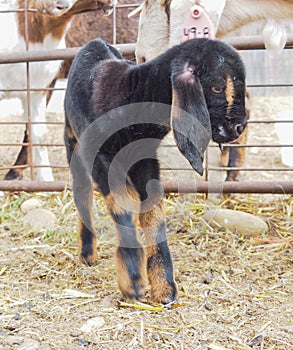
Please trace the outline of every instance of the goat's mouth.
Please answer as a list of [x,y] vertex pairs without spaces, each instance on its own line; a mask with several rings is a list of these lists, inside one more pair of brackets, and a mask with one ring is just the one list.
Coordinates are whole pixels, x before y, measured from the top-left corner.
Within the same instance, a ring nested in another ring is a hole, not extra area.
[[224,145],[223,147],[222,143],[219,143],[218,145],[220,150],[223,155],[224,152]]
[[236,135],[231,133],[224,136],[220,135],[214,135],[213,133],[212,140],[217,143],[218,143],[220,150],[222,150],[222,144],[225,143],[230,143],[238,139],[239,135]]
[[104,15],[106,16],[110,15],[113,11],[113,1],[111,2],[107,1],[107,3],[103,3],[103,2],[99,0],[93,1],[77,0],[73,0],[72,3],[64,0],[60,0],[56,3],[51,5],[44,8],[42,12],[49,15],[57,17],[61,17],[65,15],[71,15],[84,12],[95,10],[102,10]]
[[59,13],[63,13],[67,11],[69,9],[67,7],[63,6],[58,6],[57,4],[56,9],[56,14]]

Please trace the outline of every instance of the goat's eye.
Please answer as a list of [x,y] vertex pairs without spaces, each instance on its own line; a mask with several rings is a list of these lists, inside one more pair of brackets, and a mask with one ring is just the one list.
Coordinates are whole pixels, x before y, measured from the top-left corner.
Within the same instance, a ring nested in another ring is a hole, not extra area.
[[212,92],[216,94],[219,94],[223,92],[225,90],[221,87],[215,86],[212,86],[211,89]]

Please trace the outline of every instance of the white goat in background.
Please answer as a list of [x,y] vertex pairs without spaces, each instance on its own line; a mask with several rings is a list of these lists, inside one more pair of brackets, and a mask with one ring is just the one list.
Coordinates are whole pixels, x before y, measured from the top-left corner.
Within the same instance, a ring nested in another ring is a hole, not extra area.
[[149,0],[145,1],[141,7],[136,54],[138,62],[147,61],[157,56],[169,48],[181,42],[183,24],[188,12],[193,5],[197,4],[203,7],[213,23],[216,34],[216,36],[220,38],[237,29],[246,24],[261,20],[267,20],[264,38],[267,47],[278,49],[283,48],[286,40],[286,34],[279,21],[285,19],[293,19],[293,0],[283,0],[279,1],[273,0]]

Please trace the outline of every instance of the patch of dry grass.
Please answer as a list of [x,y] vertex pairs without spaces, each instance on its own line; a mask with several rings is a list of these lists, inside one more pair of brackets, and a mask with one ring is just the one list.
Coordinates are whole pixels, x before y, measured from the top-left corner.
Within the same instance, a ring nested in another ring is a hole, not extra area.
[[[53,349],[227,349],[293,349],[293,253],[292,242],[293,222],[292,217],[293,197],[277,197],[272,201],[264,201],[264,197],[240,196],[223,199],[220,203],[221,207],[240,210],[254,214],[264,219],[269,225],[268,235],[260,237],[241,237],[235,232],[225,232],[222,228],[214,229],[202,223],[201,216],[207,206],[215,203],[200,196],[167,196],[165,201],[170,248],[173,256],[176,280],[178,284],[179,302],[170,308],[150,304],[148,291],[142,304],[123,303],[117,288],[113,255],[115,245],[113,227],[100,196],[96,196],[96,222],[98,234],[98,264],[91,268],[81,265],[77,258],[76,230],[77,220],[71,193],[65,192],[48,196],[40,194],[29,195],[25,193],[13,194],[1,199],[0,222],[0,349],[16,349],[9,340],[13,336],[35,339]],[[53,229],[33,231],[22,225],[23,215],[19,209],[22,202],[32,196],[37,196],[44,202],[44,207],[51,210],[57,215],[58,223]],[[81,327],[90,319],[97,317],[99,323],[89,332],[82,331]]]

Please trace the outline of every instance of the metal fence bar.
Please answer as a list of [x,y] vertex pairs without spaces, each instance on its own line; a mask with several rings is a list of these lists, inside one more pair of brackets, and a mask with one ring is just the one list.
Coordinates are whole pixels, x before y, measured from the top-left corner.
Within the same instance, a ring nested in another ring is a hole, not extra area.
[[[31,102],[30,87],[30,69],[29,62],[26,62],[26,81],[27,87],[26,85],[27,105],[27,111],[25,111],[27,114],[27,128],[29,135],[32,135],[32,126],[31,105],[30,100]],[[30,170],[30,176],[31,180],[34,180],[33,163],[33,156],[32,158],[33,151],[33,147],[31,138],[29,138],[28,147],[29,152],[28,153],[28,167]],[[28,2],[29,1],[25,0],[24,7],[25,5],[25,34],[26,52],[29,52],[29,38],[28,17]]]
[[[38,50],[27,52],[16,52],[8,54],[0,54],[0,64],[20,63],[25,62],[45,61],[50,60],[56,60],[73,59],[79,51],[80,47],[74,48],[68,48],[64,49],[48,50],[44,51],[42,50]],[[118,45],[113,45],[116,49],[120,51],[123,56],[128,57],[133,57],[135,49],[135,44],[116,44]]]
[[[230,145],[225,145],[225,147],[230,148],[255,148],[253,147],[262,148],[283,148],[281,147],[289,148],[293,147],[293,144],[279,144],[281,145],[273,144],[274,145],[268,144],[232,144]],[[64,144],[50,143],[33,143],[33,146],[45,146],[64,147]],[[9,146],[7,147],[14,146],[26,146],[29,144],[27,143],[0,143],[0,146]],[[175,148],[176,150],[177,146],[175,145],[165,145],[162,147],[167,148]],[[217,146],[213,145],[209,145],[209,148],[217,148]],[[8,125],[13,125],[13,122],[12,124],[8,123],[4,123]],[[61,126],[64,123],[60,123]]]
[[[70,59],[74,58],[79,51],[80,47],[76,48],[73,48],[50,50],[45,51],[39,50],[27,52],[17,52],[4,54],[0,54],[0,64],[27,62],[43,61],[50,60],[57,60]],[[251,37],[239,38],[230,37],[224,40],[227,43],[231,45],[238,50],[250,50],[265,49],[261,36],[249,36]],[[123,56],[128,57],[133,57],[134,55],[136,45],[133,43],[129,44],[119,44],[113,45],[116,49],[120,51]],[[289,49],[293,48],[293,35],[289,36],[285,47]]]
[[6,10],[0,10],[0,14],[5,13],[16,13],[20,12],[18,13],[23,12],[32,12],[36,13],[38,11],[35,9],[31,8],[27,8],[27,11],[24,7],[24,9],[20,9]]
[[[210,183],[206,181],[200,181],[186,184],[179,184],[168,182],[163,183],[164,191],[167,193],[221,193],[254,193],[263,194],[267,193],[274,194],[293,194],[293,182],[288,182],[284,181],[274,182],[218,182]],[[71,190],[71,184],[61,181],[48,182],[36,181],[26,181],[21,180],[17,181],[0,181],[0,191],[13,191],[17,192],[21,191],[30,192],[58,192],[67,189]]]
[[[220,167],[212,166],[208,166],[208,171],[216,171],[220,172],[227,171],[243,171],[248,172],[250,171],[255,172],[259,172],[263,171],[267,172],[271,171],[272,172],[277,172],[281,171],[292,172],[293,168],[289,168],[281,167],[275,168],[255,167],[230,167],[218,166]],[[161,167],[160,169],[164,171],[188,171],[186,172],[194,171],[190,168],[182,168],[176,167],[176,169],[173,169]]]

